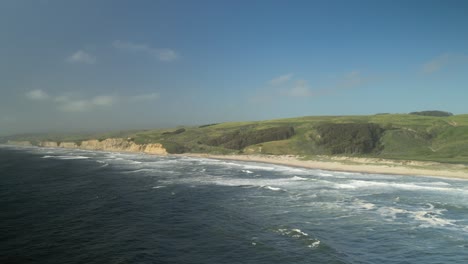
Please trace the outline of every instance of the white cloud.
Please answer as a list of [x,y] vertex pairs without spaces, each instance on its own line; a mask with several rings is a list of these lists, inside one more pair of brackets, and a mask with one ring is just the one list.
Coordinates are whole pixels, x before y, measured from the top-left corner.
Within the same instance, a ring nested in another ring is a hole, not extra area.
[[295,86],[289,90],[287,92],[288,95],[294,97],[308,97],[313,95],[312,92],[308,86],[308,84],[306,80],[298,80],[297,82],[296,80]]
[[26,93],[26,95],[29,99],[34,100],[44,100],[49,98],[48,94],[40,89],[34,89],[36,90],[32,90]]
[[153,48],[146,44],[139,44],[130,42],[126,42],[118,40],[117,40],[112,43],[112,44],[114,48],[130,52],[140,52],[145,53],[151,56],[155,57],[161,61],[166,61],[168,62],[176,60],[180,57],[179,56],[176,51],[173,50],[168,48]]
[[425,73],[429,74],[438,71],[444,66],[449,63],[450,57],[450,55],[448,54],[444,54],[440,56],[439,56],[424,64],[423,65],[422,71]]
[[79,63],[92,64],[96,63],[96,58],[88,53],[84,51],[80,50],[78,50],[67,58],[66,61],[70,63]]
[[287,82],[292,78],[293,74],[289,73],[291,74],[287,74],[279,76],[269,81],[270,84],[273,85],[279,85]]
[[91,106],[90,101],[86,100],[76,100],[74,101],[66,101],[59,104],[58,108],[63,111],[70,112],[83,112],[89,110],[91,110],[92,104]]
[[69,112],[83,112],[111,107],[117,103],[133,103],[146,101],[150,101],[159,99],[159,94],[155,93],[141,94],[125,96],[107,95],[100,95],[92,97],[87,98],[72,96],[69,94],[65,94],[54,96],[50,96],[42,90],[34,90],[27,93],[26,96],[32,100],[45,100],[54,103],[57,108],[62,111]]
[[150,93],[148,94],[142,94],[131,96],[129,96],[129,100],[131,101],[135,101],[139,102],[144,101],[149,101],[159,99],[159,94],[157,93]]
[[468,62],[468,56],[461,54],[445,53],[439,56],[438,56],[427,62],[422,65],[422,72],[426,74],[431,74],[441,70],[442,68],[459,63],[464,63]]
[[106,95],[96,96],[91,98],[85,99],[72,99],[68,97],[60,97],[60,100],[55,100],[59,102],[59,109],[69,112],[83,112],[93,110],[99,107],[107,107],[113,105],[117,101],[117,97]]
[[156,56],[162,61],[172,61],[177,59],[178,57],[178,55],[174,50],[165,48],[163,49],[158,49],[154,51]]
[[66,102],[71,100],[70,96],[66,95],[59,95],[61,96],[57,96],[52,99],[56,102]]
[[355,70],[346,74],[339,80],[338,81],[335,88],[338,89],[349,88],[361,85],[362,84],[366,81],[365,80],[361,75],[360,71]]
[[[293,74],[287,74],[276,77],[269,81],[270,86],[264,88],[257,91],[257,94],[248,100],[255,103],[258,102],[270,102],[280,97],[277,96],[285,96],[298,98],[313,97],[317,97],[334,94],[342,90],[351,88],[363,85],[371,80],[369,77],[363,77],[360,71],[354,70],[337,77],[338,76],[333,77],[328,84],[321,87],[311,87],[308,81],[304,79],[293,80],[292,78]],[[278,86],[282,85],[278,88],[273,86]]]
[[113,104],[113,103],[118,99],[113,96],[97,96],[93,98],[92,97],[91,102],[92,104],[98,106],[109,106]]

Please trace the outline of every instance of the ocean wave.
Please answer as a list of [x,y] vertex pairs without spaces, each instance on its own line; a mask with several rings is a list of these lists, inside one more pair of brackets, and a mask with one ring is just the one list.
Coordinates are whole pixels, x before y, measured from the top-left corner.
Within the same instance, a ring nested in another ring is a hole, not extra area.
[[288,229],[286,228],[280,228],[275,230],[275,232],[283,236],[284,236],[299,240],[304,242],[308,248],[316,248],[320,246],[321,241],[317,239],[309,237],[309,234],[308,234],[297,228]]
[[262,188],[274,191],[279,191],[284,190],[278,187],[266,186],[265,186],[261,186]]
[[419,226],[424,227],[429,227],[450,226],[454,226],[455,221],[453,220],[445,219],[441,217],[446,210],[447,209],[435,209],[434,205],[433,205],[429,203],[427,204],[428,208],[420,211],[416,211],[411,214],[411,217],[419,221],[424,223]]
[[154,172],[158,171],[154,169],[142,168],[143,169],[139,169],[127,171],[123,171],[123,173],[133,173],[148,172]]
[[376,205],[373,203],[368,202],[363,200],[357,199],[355,199],[353,203],[353,207],[354,206],[359,209],[370,210],[372,210],[376,208]]
[[83,156],[73,156],[75,155],[69,156],[64,155],[62,156],[56,156],[46,155],[40,158],[42,158],[60,159],[61,160],[72,160],[85,159],[89,159],[89,157]]
[[386,219],[391,218],[391,221],[394,221],[401,217],[401,218],[412,219],[418,222],[420,227],[424,228],[437,227],[452,227],[456,226],[456,220],[449,219],[443,218],[443,212],[447,211],[444,209],[435,209],[432,204],[428,203],[426,208],[415,208],[411,210],[393,207],[383,207],[378,209],[377,212]]
[[299,181],[303,181],[308,179],[306,178],[305,178],[297,176],[294,176],[290,179],[292,180]]
[[459,191],[463,191],[465,190],[446,187],[438,187],[437,185],[433,186],[424,185],[413,183],[402,183],[388,182],[370,181],[356,180],[352,180],[345,183],[335,183],[332,187],[339,189],[352,189],[375,188],[380,188],[384,189],[386,188],[406,190],[415,191],[435,191],[446,192]]

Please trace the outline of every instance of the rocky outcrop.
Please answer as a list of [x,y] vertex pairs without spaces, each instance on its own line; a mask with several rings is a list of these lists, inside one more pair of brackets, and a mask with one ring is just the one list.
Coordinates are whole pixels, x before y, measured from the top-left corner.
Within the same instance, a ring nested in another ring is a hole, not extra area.
[[7,143],[9,145],[24,146],[32,146],[31,142],[29,141],[16,141],[8,140]]
[[109,138],[101,141],[99,140],[89,140],[83,141],[79,144],[72,142],[61,142],[59,145],[55,142],[41,142],[39,146],[55,147],[68,148],[72,148],[90,150],[110,151],[121,152],[141,152],[149,154],[166,155],[168,154],[166,149],[161,144],[157,143],[141,144],[137,144],[131,140],[120,138]]
[[44,147],[58,147],[58,143],[53,141],[42,141],[44,142],[40,142],[39,145],[39,146]]
[[152,144],[147,144],[143,146],[145,146],[143,151],[144,153],[153,154],[167,155],[168,153],[166,149],[162,146],[163,145],[158,143],[154,143]]
[[60,148],[79,148],[79,146],[74,142],[61,142],[59,145]]

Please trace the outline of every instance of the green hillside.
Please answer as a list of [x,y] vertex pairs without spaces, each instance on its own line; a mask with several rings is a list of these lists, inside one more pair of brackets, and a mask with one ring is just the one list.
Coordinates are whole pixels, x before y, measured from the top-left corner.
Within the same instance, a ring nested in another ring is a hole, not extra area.
[[429,116],[416,114],[383,114],[364,116],[314,116],[251,122],[236,122],[204,125],[195,127],[180,127],[172,129],[159,129],[151,130],[118,132],[102,134],[74,135],[28,135],[9,137],[2,139],[28,140],[35,142],[43,140],[60,141],[78,141],[92,138],[103,139],[110,137],[124,137],[137,143],[162,143],[170,153],[182,153],[187,152],[221,154],[237,153],[256,154],[288,154],[308,157],[316,155],[337,155],[371,157],[394,159],[419,160],[461,163],[468,163],[468,115]]

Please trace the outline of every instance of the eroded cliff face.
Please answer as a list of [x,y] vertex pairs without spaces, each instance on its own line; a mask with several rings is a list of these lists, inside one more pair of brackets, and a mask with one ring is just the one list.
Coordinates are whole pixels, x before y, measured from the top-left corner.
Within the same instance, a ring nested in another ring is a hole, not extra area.
[[31,142],[29,141],[15,141],[9,140],[8,139],[7,144],[11,145],[22,146],[32,146]]
[[40,142],[39,145],[39,146],[44,147],[58,147],[58,143],[53,141],[42,141],[44,142]]
[[74,142],[61,142],[58,147],[63,148],[79,148],[79,146]]
[[121,138],[109,138],[101,141],[97,140],[89,140],[83,141],[78,144],[74,142],[62,142],[58,145],[57,142],[41,142],[39,146],[47,147],[51,147],[72,148],[90,150],[112,151],[119,152],[141,152],[149,154],[166,155],[168,154],[166,150],[162,145],[158,143],[144,144],[137,144],[132,141]]

